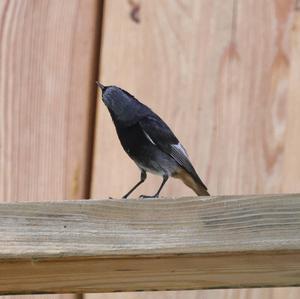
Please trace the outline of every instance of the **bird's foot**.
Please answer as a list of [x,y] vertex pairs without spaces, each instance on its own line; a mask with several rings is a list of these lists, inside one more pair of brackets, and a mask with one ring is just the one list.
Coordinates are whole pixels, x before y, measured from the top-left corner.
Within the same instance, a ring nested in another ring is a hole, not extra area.
[[148,195],[140,195],[139,198],[143,199],[147,199],[156,198],[159,196],[156,194],[152,196]]

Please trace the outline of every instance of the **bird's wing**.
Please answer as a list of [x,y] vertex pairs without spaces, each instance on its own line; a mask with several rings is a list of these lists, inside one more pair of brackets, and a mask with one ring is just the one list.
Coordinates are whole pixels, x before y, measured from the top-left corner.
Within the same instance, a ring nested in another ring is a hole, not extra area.
[[195,180],[206,188],[193,167],[189,159],[186,151],[169,127],[156,115],[149,115],[139,120],[139,124],[141,127],[146,137],[161,150],[169,155],[183,168],[192,176]]

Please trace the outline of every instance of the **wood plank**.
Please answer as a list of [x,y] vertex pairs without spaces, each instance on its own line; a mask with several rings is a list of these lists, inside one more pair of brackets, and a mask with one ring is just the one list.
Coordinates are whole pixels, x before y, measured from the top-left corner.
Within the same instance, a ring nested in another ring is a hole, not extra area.
[[[224,1],[194,0],[186,1],[164,0],[142,1],[134,1],[140,4],[140,23],[136,23],[128,16],[131,8],[126,1],[107,1],[105,7],[104,29],[100,79],[106,84],[117,84],[131,92],[161,115],[175,132],[187,149],[195,166],[213,194],[230,194],[299,192],[300,160],[298,153],[300,149],[299,137],[300,123],[297,114],[299,103],[299,54],[298,43],[299,33],[294,0],[266,1]],[[99,103],[98,123],[97,127],[92,194],[93,198],[123,195],[138,179],[138,170],[121,149],[108,113],[103,105]],[[237,298],[280,298],[299,299],[299,290],[285,288],[284,292],[277,289],[235,291],[231,290],[176,293],[176,298]],[[162,195],[169,196],[188,195],[192,193],[178,181],[174,180],[167,183]],[[160,182],[159,178],[149,177],[149,181],[134,194],[152,193]],[[152,297],[152,294],[122,294],[122,298],[134,299]],[[89,299],[110,298],[110,295],[90,295]],[[159,299],[173,297],[168,293],[154,294]]]
[[231,289],[225,290],[223,289],[215,290],[187,291],[166,291],[157,293],[149,292],[121,293],[93,294],[87,296],[97,298],[118,299],[141,298],[145,299],[160,298],[169,299],[173,299],[190,298],[195,299],[199,298],[204,299],[219,299],[223,298],[228,299],[238,299],[242,298],[249,299],[255,299],[259,298],[268,299],[277,299],[288,298],[286,299],[298,298],[299,288],[295,287],[294,288],[290,287],[291,288],[261,288],[257,289],[253,288],[237,289]]
[[[219,66],[223,53],[230,38],[230,33],[232,14],[230,1],[222,2],[216,0],[212,1],[190,1],[186,3],[175,1],[165,1],[155,0],[141,2],[141,22],[137,24],[130,17],[129,13],[131,8],[126,1],[107,1],[105,5],[103,38],[100,70],[102,83],[119,85],[129,91],[159,114],[171,127],[187,149],[196,168],[207,183],[211,186],[207,176],[208,158],[211,146],[207,137],[212,135],[214,120],[211,116],[218,77]],[[139,171],[136,166],[126,155],[120,145],[108,112],[103,103],[98,103],[99,109],[97,123],[92,193],[93,198],[113,196],[120,197],[139,179]],[[177,180],[170,180],[162,193],[179,196],[195,194]],[[153,193],[157,189],[162,179],[151,175],[135,195]],[[114,64],[110,63],[110,57],[114,57]],[[199,121],[204,121],[203,127]],[[173,23],[176,18],[176,27]],[[175,65],[177,70],[173,72]]]
[[[45,0],[41,1],[27,0],[1,0],[0,5],[0,169],[0,202],[19,201],[76,199],[86,197],[89,187],[86,182],[89,175],[90,148],[92,141],[90,137],[92,98],[95,98],[94,82],[96,77],[99,43],[97,35],[100,29],[98,25],[100,13],[98,0]],[[45,296],[45,298],[59,298],[56,296]]]
[[300,7],[295,14],[292,29],[289,38],[290,39],[291,53],[289,75],[288,94],[286,111],[287,115],[286,132],[286,141],[283,153],[284,167],[283,187],[282,188],[283,192],[289,191],[292,192],[299,190],[299,183],[298,179],[300,176],[300,159],[298,155],[300,147],[299,135],[300,123],[300,119],[297,112],[300,111],[300,88],[299,90],[300,74],[299,72],[300,66]]
[[15,262],[11,261],[1,263],[1,271],[5,278],[0,287],[0,294],[26,294],[55,293],[112,292],[135,291],[180,290],[207,288],[271,287],[278,286],[300,286],[299,274],[300,262],[300,250],[296,253],[288,252],[282,253],[278,252],[274,253],[268,252],[262,253],[227,255],[212,255],[156,257],[109,259],[104,259],[100,256],[91,259],[75,257],[69,260],[65,258],[46,260],[27,260]]
[[89,139],[91,100],[91,91],[95,92],[94,80],[96,73],[95,59],[98,46],[97,34],[98,0],[80,1],[55,1],[2,1],[0,17],[1,21],[1,87],[0,118],[1,136],[0,199],[4,201],[19,200],[26,201],[54,199],[67,199],[81,198],[86,195],[87,162],[91,140]]
[[152,290],[176,290],[210,288],[228,288],[276,286],[300,286],[299,272],[300,268],[300,194],[291,195],[181,198],[177,199],[80,201],[51,203],[30,203],[0,204],[0,230],[2,242],[0,244],[0,294],[31,293],[96,292]]

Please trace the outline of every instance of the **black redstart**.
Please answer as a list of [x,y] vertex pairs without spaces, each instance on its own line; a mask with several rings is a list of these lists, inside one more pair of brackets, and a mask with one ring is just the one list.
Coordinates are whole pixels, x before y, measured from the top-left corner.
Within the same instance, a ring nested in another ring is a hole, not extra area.
[[164,121],[148,107],[141,103],[133,96],[126,91],[116,86],[105,86],[96,81],[98,87],[102,90],[102,99],[109,111],[116,128],[117,134],[124,149],[141,170],[141,180],[122,197],[127,198],[136,188],[146,180],[146,173],[149,172],[162,176],[163,180],[157,192],[152,196],[141,195],[142,198],[151,198],[158,197],[164,185],[170,176],[181,179],[186,185],[193,189],[197,195],[209,195],[206,187],[197,174],[190,161],[186,151],[174,134]]

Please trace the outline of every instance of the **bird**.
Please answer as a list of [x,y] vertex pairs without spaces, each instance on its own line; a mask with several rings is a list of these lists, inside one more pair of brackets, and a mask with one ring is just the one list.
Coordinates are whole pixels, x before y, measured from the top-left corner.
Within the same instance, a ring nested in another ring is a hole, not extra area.
[[102,92],[102,100],[108,109],[116,129],[117,135],[124,150],[136,164],[141,172],[139,182],[134,185],[122,198],[126,198],[147,179],[147,173],[150,173],[162,176],[162,182],[157,191],[154,195],[141,195],[140,198],[157,198],[170,176],[179,179],[189,187],[199,196],[209,196],[207,188],[198,175],[189,159],[187,152],[183,146],[169,127],[161,118],[148,107],[136,99],[133,95],[121,88],[116,86],[105,86],[97,81],[96,84]]

